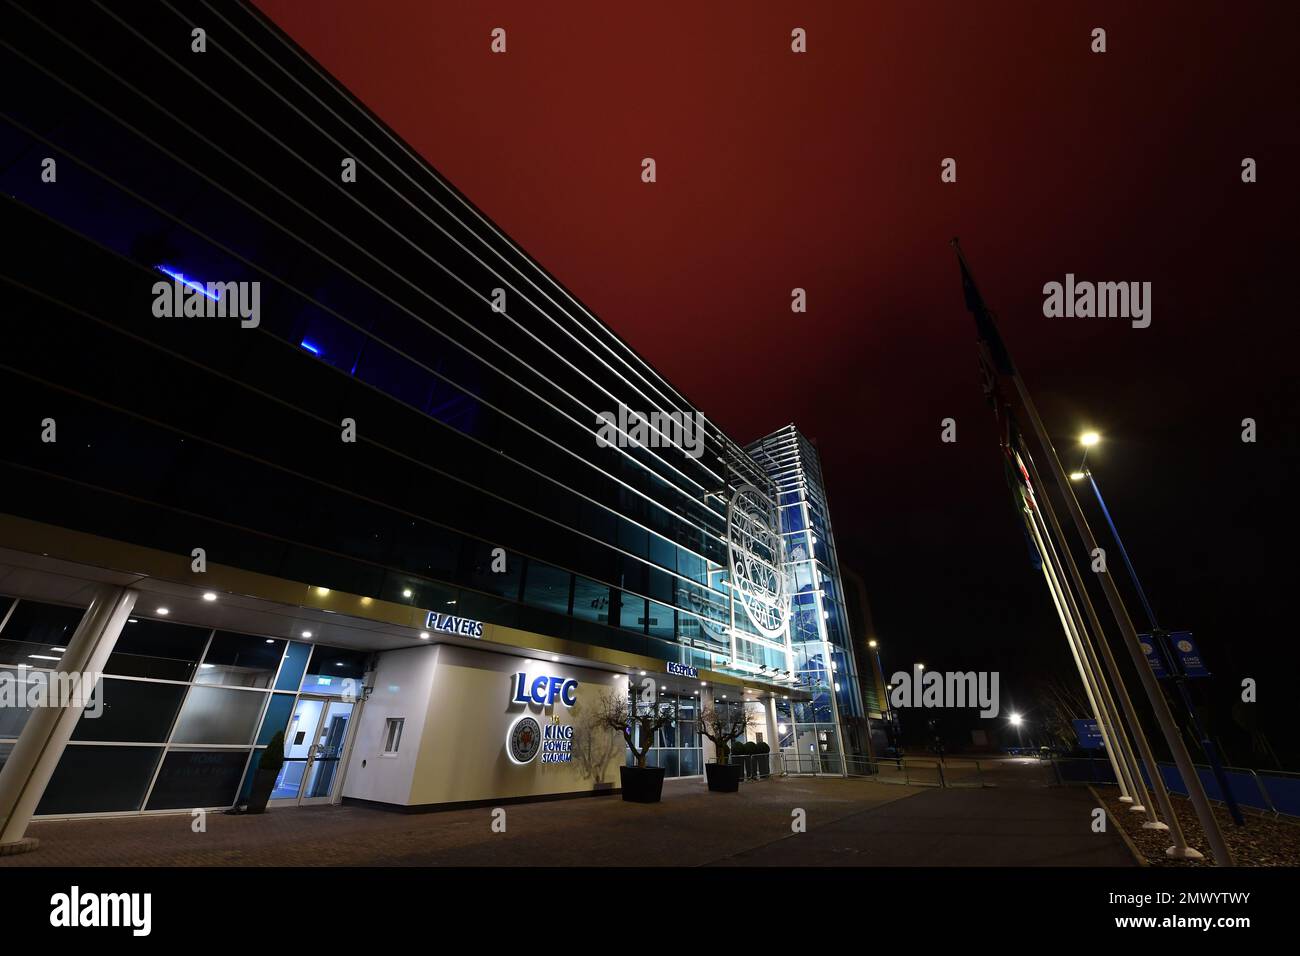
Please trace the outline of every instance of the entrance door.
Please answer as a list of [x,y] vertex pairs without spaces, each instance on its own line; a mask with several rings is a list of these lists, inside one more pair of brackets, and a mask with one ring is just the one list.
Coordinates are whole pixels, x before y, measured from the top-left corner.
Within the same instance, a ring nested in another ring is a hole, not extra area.
[[342,775],[342,761],[345,756],[354,704],[333,698],[300,696],[286,732],[285,761],[272,792],[272,799],[280,805],[311,805],[331,802]]

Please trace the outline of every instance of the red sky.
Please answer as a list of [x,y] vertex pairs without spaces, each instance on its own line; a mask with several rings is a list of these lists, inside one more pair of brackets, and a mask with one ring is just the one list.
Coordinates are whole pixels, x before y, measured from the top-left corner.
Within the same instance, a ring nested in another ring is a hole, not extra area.
[[[880,627],[923,647],[974,617],[1016,642],[1051,622],[1007,505],[991,420],[978,389],[972,331],[948,240],[956,234],[1052,429],[1063,443],[1086,423],[1107,435],[1108,496],[1151,576],[1182,616],[1226,616],[1188,578],[1234,561],[1233,600],[1257,578],[1261,535],[1284,503],[1273,468],[1294,450],[1297,399],[1290,348],[1297,241],[1295,3],[946,2],[468,3],[260,0],[257,5],[735,438],[745,442],[792,420],[820,443],[842,558],[866,573]],[[1082,279],[1153,282],[1151,328],[1137,331],[1121,320],[1043,318],[1041,286],[1070,272]],[[1260,419],[1261,443],[1242,445],[1240,419]],[[916,579],[952,599],[918,607]],[[939,443],[940,419],[957,418],[957,445]],[[808,314],[790,313],[790,289],[807,289]],[[1241,183],[1241,158],[1257,159],[1259,182]],[[489,52],[492,28],[507,30],[507,54]],[[790,52],[792,28],[807,30],[808,53]],[[942,158],[957,159],[957,183],[940,182]],[[1090,52],[1092,28],[1106,28],[1107,53]],[[658,182],[640,182],[642,158],[657,160]],[[1031,600],[1034,612],[1004,610]]]

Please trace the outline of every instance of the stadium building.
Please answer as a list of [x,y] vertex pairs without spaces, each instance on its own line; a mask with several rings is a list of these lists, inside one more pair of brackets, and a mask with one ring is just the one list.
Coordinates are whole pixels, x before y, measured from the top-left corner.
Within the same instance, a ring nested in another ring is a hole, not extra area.
[[[853,728],[862,711],[820,467],[810,444],[790,426],[746,449],[735,443],[263,16],[246,5],[101,7],[18,3],[0,12],[0,67],[8,96],[0,120],[0,208],[10,242],[0,270],[5,336],[0,368],[5,433],[0,468],[0,843],[18,841],[30,818],[230,808],[245,793],[274,733],[285,731],[285,758],[272,806],[351,801],[413,810],[602,792],[625,755],[594,776],[562,746],[520,749],[511,732],[525,714],[563,729],[605,689],[648,678],[677,715],[649,756],[671,776],[699,776],[713,752],[697,726],[701,706],[748,706],[785,772],[853,773],[866,744]],[[73,706],[51,707],[40,697],[68,675],[90,675],[99,689]]]

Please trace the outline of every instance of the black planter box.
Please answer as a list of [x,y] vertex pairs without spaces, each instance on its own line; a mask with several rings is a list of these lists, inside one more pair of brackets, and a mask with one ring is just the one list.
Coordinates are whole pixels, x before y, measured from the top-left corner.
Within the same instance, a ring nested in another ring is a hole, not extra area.
[[278,770],[265,770],[259,768],[255,774],[245,812],[250,813],[261,813],[265,810],[279,772]]
[[738,792],[743,770],[740,765],[725,765],[714,763],[708,763],[705,767],[708,790],[716,792]]
[[665,768],[621,766],[620,770],[622,797],[625,802],[653,803],[660,802],[665,774]]

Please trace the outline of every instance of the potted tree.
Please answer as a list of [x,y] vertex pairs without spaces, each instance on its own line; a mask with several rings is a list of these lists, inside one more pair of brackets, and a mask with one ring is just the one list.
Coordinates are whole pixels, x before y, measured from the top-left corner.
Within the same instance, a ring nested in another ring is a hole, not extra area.
[[708,790],[718,792],[737,792],[743,767],[730,765],[729,760],[732,742],[758,724],[758,718],[739,702],[721,703],[701,708],[699,719],[700,732],[714,743],[716,752],[715,761],[705,765]]
[[277,778],[284,762],[284,731],[276,731],[262,755],[252,785],[245,812],[250,813],[260,813],[264,812]]
[[575,704],[571,711],[574,721],[573,761],[582,777],[593,780],[593,789],[597,791],[612,791],[614,782],[606,779],[609,765],[621,752],[621,741],[618,734],[614,733],[604,718],[599,701],[596,707]]
[[649,803],[660,802],[665,769],[646,766],[646,759],[659,730],[674,721],[672,704],[657,703],[652,700],[640,699],[634,704],[630,695],[610,690],[601,695],[600,706],[602,718],[606,726],[621,733],[635,760],[635,766],[620,766],[623,801]]

